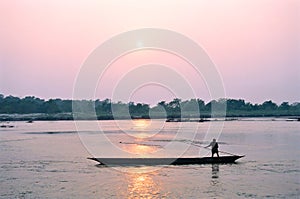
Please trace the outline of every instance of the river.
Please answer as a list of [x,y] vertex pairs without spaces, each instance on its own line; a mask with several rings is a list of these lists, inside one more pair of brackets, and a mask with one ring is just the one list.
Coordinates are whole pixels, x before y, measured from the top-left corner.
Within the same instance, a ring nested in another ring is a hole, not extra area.
[[[0,128],[0,198],[300,198],[300,122],[277,118],[245,118],[224,122],[220,135],[216,134],[209,135],[213,125],[218,125],[223,122],[218,121],[206,122],[166,123],[162,120],[106,121],[83,121],[75,123],[74,121],[36,121],[32,123],[20,122],[10,122],[13,128]],[[101,166],[86,157],[116,157],[120,156],[137,157],[149,157],[210,156],[210,151],[190,144],[195,143],[202,146],[207,145],[211,140],[211,136],[216,136],[221,151],[242,155],[246,155],[235,164],[174,166],[170,165],[156,166]],[[100,129],[94,129],[95,123]]]

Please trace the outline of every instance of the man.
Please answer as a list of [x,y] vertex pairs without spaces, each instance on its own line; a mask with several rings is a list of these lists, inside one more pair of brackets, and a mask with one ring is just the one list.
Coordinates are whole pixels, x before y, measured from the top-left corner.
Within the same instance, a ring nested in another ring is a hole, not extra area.
[[217,156],[218,157],[219,157],[218,148],[218,142],[217,144],[216,139],[212,139],[214,140],[207,146],[204,148],[207,148],[211,146],[212,148],[211,147],[212,158],[216,152]]

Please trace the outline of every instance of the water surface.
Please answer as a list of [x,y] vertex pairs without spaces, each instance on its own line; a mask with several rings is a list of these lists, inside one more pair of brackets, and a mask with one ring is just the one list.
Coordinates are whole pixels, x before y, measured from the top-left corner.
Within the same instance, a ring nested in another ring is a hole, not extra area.
[[[14,128],[0,128],[0,172],[0,198],[268,198],[299,198],[300,192],[299,146],[300,138],[300,122],[290,122],[278,119],[256,120],[249,119],[236,121],[227,121],[219,138],[220,150],[237,154],[246,155],[235,164],[215,165],[203,165],[139,167],[118,167],[100,166],[96,163],[85,158],[92,156],[85,147],[77,133],[75,125],[73,121],[39,122],[30,123],[20,122],[9,122]],[[175,155],[181,150],[186,148],[187,143],[193,141],[204,146],[210,140],[203,140],[211,123],[191,123],[183,125],[176,123],[165,123],[160,120],[153,120],[151,124],[147,121],[138,121],[134,123],[130,121],[121,121],[118,126],[114,121],[101,121],[100,124],[110,142],[121,150],[125,151],[133,156],[148,156],[154,153],[163,156],[165,148],[170,146],[170,142],[177,143],[173,150]],[[209,152],[198,147],[191,146],[182,154],[187,156],[210,155]],[[98,140],[94,143],[101,143],[99,155],[104,156],[111,153],[105,140]],[[98,132],[87,129],[82,134],[92,140],[97,137]],[[180,127],[184,135],[176,137],[176,132]],[[193,137],[196,124],[197,129],[194,139],[181,139]],[[85,121],[88,127],[94,121]]]

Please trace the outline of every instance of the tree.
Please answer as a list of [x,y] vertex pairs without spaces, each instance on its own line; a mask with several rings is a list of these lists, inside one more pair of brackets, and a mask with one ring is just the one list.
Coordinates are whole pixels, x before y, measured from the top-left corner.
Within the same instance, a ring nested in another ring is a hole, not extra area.
[[262,105],[263,106],[261,106],[263,110],[268,111],[273,110],[277,110],[278,107],[277,104],[276,104],[270,100],[269,101],[265,101]]
[[205,110],[205,102],[203,100],[199,99],[197,99],[198,107],[199,105],[199,110],[200,112]]
[[43,106],[44,100],[42,100],[33,96],[26,96],[26,97],[20,100],[20,113],[39,113],[44,112],[43,110]]
[[149,110],[150,108],[148,104],[137,103],[136,105],[132,102],[130,102],[129,105],[129,111],[131,116],[134,117],[147,117],[148,119],[149,115]]
[[170,102],[167,104],[167,108],[168,118],[169,116],[174,117],[179,117],[181,116],[181,112],[180,105],[181,99],[177,98],[174,99]]
[[281,110],[289,110],[290,106],[288,102],[282,102],[278,108]]
[[50,101],[49,99],[46,103],[45,101],[44,107],[45,113],[59,113],[60,111],[58,106],[56,102],[57,100],[50,99]]

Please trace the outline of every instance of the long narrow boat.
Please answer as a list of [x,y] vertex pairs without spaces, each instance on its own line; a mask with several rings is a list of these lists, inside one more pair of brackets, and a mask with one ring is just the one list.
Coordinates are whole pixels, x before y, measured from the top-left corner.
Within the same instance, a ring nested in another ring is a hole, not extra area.
[[191,158],[184,157],[180,158],[87,158],[98,162],[102,165],[178,165],[199,164],[220,164],[233,163],[238,159],[243,157],[245,156],[241,156],[236,155],[232,156],[227,156],[213,157]]

